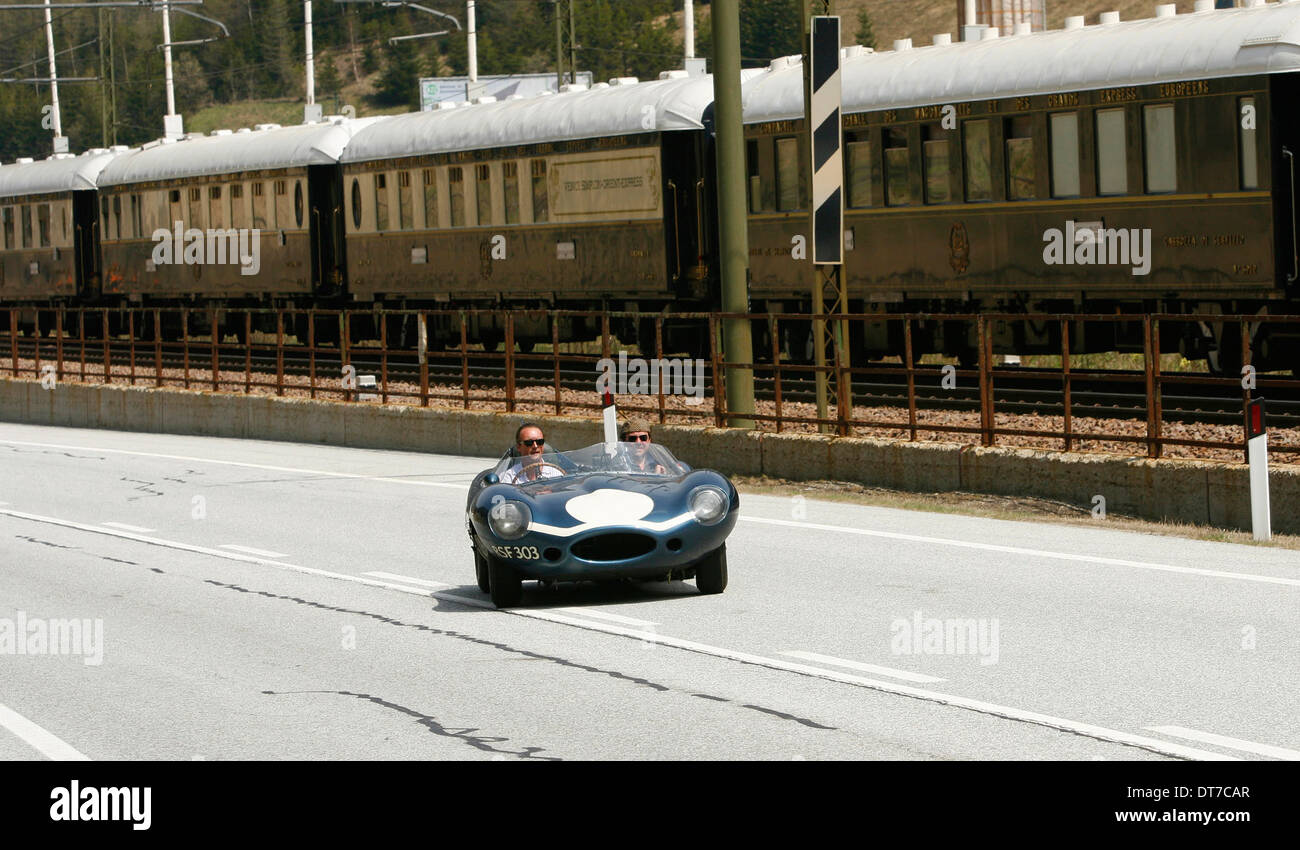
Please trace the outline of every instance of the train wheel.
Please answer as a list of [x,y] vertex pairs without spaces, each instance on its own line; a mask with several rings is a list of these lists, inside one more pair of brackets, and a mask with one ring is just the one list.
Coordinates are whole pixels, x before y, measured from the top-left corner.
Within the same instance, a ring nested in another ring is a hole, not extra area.
[[492,330],[480,330],[479,340],[482,346],[484,352],[495,352],[500,348],[503,341],[503,336],[500,331]]
[[1210,371],[1214,375],[1224,377],[1240,377],[1242,365],[1242,356],[1241,349],[1242,341],[1240,324],[1236,322],[1225,322],[1218,336],[1215,350],[1210,351],[1207,359]]

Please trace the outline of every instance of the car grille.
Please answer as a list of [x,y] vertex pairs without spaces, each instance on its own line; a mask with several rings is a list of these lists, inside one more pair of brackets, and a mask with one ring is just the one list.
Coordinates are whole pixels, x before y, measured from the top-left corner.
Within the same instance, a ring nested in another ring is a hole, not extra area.
[[610,533],[587,538],[573,545],[570,550],[574,556],[583,560],[596,562],[625,560],[638,557],[653,551],[656,547],[656,540],[648,535],[632,533]]

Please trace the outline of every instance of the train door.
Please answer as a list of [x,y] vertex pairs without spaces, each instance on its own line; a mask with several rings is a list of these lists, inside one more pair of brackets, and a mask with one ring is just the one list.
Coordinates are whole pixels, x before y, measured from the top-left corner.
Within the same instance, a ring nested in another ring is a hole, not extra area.
[[345,243],[344,234],[342,178],[341,165],[316,165],[308,167],[308,201],[313,290],[318,297],[335,297],[344,293],[346,281]]
[[76,286],[78,294],[82,299],[95,299],[101,294],[101,262],[99,244],[99,210],[95,191],[77,191],[72,193],[73,209],[73,244]]
[[668,269],[668,275],[679,298],[698,301],[707,299],[710,291],[709,281],[715,278],[713,240],[716,225],[714,143],[708,133],[690,132],[663,133],[662,144],[666,207],[665,221]]
[[1289,74],[1270,75],[1270,101],[1267,113],[1256,113],[1258,124],[1269,128],[1268,148],[1272,174],[1275,243],[1276,247],[1276,274],[1280,285],[1284,286],[1293,299],[1300,296],[1300,249],[1297,245],[1296,233],[1300,231],[1300,198],[1297,194],[1300,166],[1296,161],[1300,156],[1300,116],[1290,106],[1300,94],[1300,83]]

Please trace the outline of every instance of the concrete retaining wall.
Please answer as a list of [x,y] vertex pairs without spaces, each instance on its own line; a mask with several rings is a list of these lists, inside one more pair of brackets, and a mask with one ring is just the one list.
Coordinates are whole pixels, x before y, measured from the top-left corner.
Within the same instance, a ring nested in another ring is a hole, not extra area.
[[[1108,513],[1250,530],[1248,475],[1246,465],[1174,460],[1158,461],[1030,450],[751,432],[698,426],[670,425],[656,428],[656,437],[692,466],[714,468],[730,474],[767,475],[795,480],[840,480],[912,492],[961,491],[1053,499],[1090,508],[1095,494],[1105,496]],[[528,419],[544,425],[550,443],[565,448],[591,444],[601,439],[601,425],[593,419],[400,407],[136,387],[60,385],[48,391],[35,381],[0,379],[0,421],[61,426],[315,443],[364,448],[431,452],[496,458],[509,446],[518,425]],[[1300,534],[1300,469],[1285,466],[1271,471],[1271,502],[1274,531]]]

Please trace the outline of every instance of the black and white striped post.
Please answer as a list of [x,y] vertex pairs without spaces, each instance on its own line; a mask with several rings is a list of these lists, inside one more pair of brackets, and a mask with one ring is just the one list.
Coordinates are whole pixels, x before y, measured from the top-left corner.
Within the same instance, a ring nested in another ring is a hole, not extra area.
[[[811,203],[810,227],[811,233],[810,255],[814,266],[811,292],[814,317],[826,317],[849,311],[841,269],[844,257],[844,206],[841,92],[841,18],[828,14],[805,17],[809,22],[805,75],[807,87],[805,118],[809,136]],[[835,404],[839,421],[838,433],[845,436],[852,409],[850,382],[843,369],[849,364],[849,335],[846,321],[831,322],[828,336],[826,319],[814,319],[813,327],[818,418],[827,419],[831,402]],[[804,9],[830,12],[830,0],[809,0]],[[824,366],[835,365],[834,381],[828,381]],[[827,425],[822,425],[823,433],[832,429]]]

